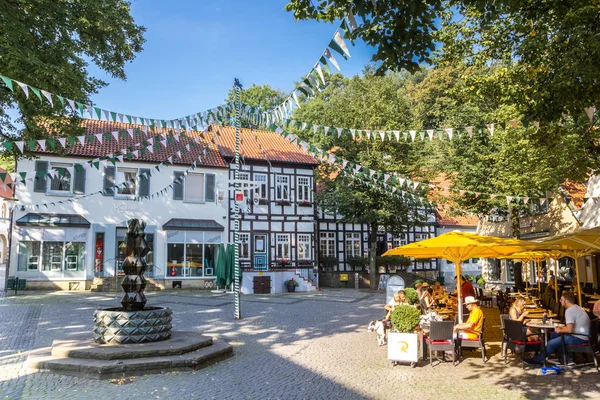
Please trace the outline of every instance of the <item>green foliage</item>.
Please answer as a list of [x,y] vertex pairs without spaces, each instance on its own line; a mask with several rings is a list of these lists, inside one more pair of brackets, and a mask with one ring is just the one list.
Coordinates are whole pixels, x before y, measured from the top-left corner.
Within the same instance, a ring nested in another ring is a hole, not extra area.
[[480,274],[475,277],[475,281],[478,285],[482,287],[485,286],[485,281],[482,275]]
[[331,256],[323,256],[319,258],[319,262],[321,266],[325,267],[332,268],[338,265],[339,263],[337,257]]
[[423,280],[421,279],[416,279],[411,286],[415,289],[418,284],[421,284],[426,281]]
[[[252,84],[252,86],[241,91],[240,96],[240,100],[242,104],[254,107],[258,107],[263,110],[270,110],[280,105],[288,98],[287,94],[280,90],[274,89],[268,85],[260,85]],[[226,102],[230,102],[235,100],[235,94],[232,88],[228,94]],[[243,127],[251,127],[250,121],[245,120],[241,121]]]
[[417,291],[413,288],[406,288],[402,290],[406,291],[405,292],[405,296],[407,300],[411,305],[419,303],[419,299]]
[[298,287],[299,285],[298,281],[297,281],[293,278],[290,279],[285,281],[284,282],[284,286],[291,286]]
[[472,275],[464,274],[466,275],[463,275],[465,280],[470,281],[468,282],[473,282],[474,278]]
[[405,305],[395,307],[391,315],[391,323],[394,330],[401,333],[413,333],[415,329],[420,323],[420,310],[415,307],[406,305]]
[[364,257],[357,256],[353,256],[346,259],[346,262],[352,269],[357,270],[361,270],[366,266],[368,265],[368,259]]
[[[91,0],[69,1],[41,0],[1,1],[0,11],[0,71],[7,76],[87,104],[90,95],[96,92],[107,83],[88,75],[87,66],[90,61],[113,77],[125,79],[125,64],[134,59],[136,53],[142,51],[144,27],[136,25],[130,13],[130,4],[123,0]],[[66,135],[79,133],[76,120],[66,123],[59,117],[60,101],[55,101],[54,109],[45,101],[26,100],[21,90],[10,92],[4,85],[0,85],[0,132],[6,137],[20,135],[6,112],[12,107],[17,107],[20,115],[16,122],[22,122],[25,127],[23,133],[25,139],[40,138],[48,134],[36,123],[41,117],[59,127]]]
[[386,266],[391,265],[389,266],[405,267],[411,264],[411,260],[409,257],[401,256],[378,256],[376,259],[376,266]]

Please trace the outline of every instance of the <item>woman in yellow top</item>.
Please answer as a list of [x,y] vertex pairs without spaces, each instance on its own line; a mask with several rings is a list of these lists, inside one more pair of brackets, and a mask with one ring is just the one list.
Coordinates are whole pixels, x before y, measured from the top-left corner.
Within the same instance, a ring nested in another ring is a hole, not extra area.
[[465,339],[479,339],[479,334],[475,331],[481,331],[483,322],[484,315],[480,307],[479,308],[477,300],[472,296],[467,296],[465,299],[465,304],[470,313],[468,320],[464,323],[459,323],[454,326],[454,331],[460,330],[462,331],[458,333],[458,337]]

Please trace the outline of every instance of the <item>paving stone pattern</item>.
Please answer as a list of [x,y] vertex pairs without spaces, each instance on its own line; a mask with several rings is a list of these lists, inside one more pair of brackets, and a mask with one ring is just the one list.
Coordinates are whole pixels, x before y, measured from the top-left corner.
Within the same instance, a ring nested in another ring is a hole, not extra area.
[[194,331],[226,340],[234,346],[234,357],[202,370],[142,376],[130,380],[125,376],[122,384],[27,371],[24,366],[28,351],[51,345],[54,339],[65,339],[86,331],[91,337],[94,309],[119,305],[119,296],[113,294],[25,291],[16,296],[9,292],[0,304],[0,398],[11,399],[311,399],[517,399],[577,398],[584,399],[600,399],[600,375],[592,368],[573,369],[560,376],[542,376],[539,368],[522,369],[511,355],[507,366],[499,357],[500,341],[498,309],[485,308],[489,362],[483,365],[478,351],[467,352],[465,359],[455,368],[449,363],[431,366],[423,362],[414,369],[407,365],[393,366],[387,359],[387,347],[377,347],[375,334],[365,331],[369,321],[383,317],[384,294],[380,292],[358,291],[350,289],[327,289],[322,292],[242,296],[242,320],[234,320],[233,299],[231,295],[216,295],[199,291],[185,291],[148,293],[148,304],[172,307],[174,329]]

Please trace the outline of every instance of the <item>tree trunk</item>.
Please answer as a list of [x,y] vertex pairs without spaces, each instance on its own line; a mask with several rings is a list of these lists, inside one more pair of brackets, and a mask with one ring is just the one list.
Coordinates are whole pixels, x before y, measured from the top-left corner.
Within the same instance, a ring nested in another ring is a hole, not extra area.
[[369,266],[370,290],[376,290],[378,287],[376,260],[377,244],[377,230],[378,226],[376,224],[370,223],[369,244]]
[[516,239],[520,239],[520,222],[519,209],[516,207],[510,207],[511,223],[511,233],[513,238]]

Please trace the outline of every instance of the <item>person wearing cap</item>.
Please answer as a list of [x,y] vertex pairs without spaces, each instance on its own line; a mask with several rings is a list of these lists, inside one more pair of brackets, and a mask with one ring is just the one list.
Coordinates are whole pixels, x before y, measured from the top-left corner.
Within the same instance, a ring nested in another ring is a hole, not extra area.
[[455,332],[460,330],[458,337],[465,339],[475,339],[479,338],[479,333],[476,331],[481,331],[484,315],[481,309],[478,305],[478,301],[472,296],[467,296],[464,302],[466,306],[470,313],[468,318],[466,322],[457,324],[453,327]]

